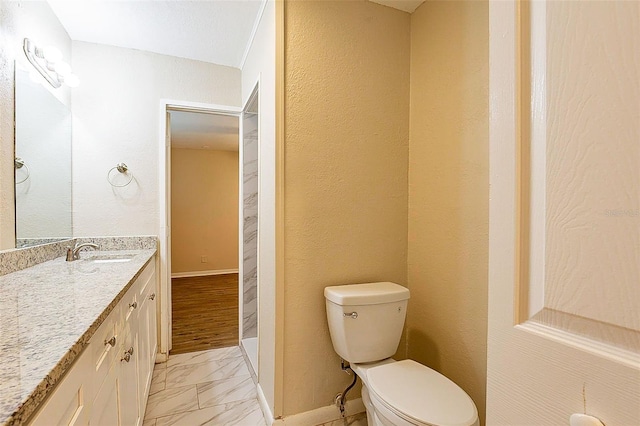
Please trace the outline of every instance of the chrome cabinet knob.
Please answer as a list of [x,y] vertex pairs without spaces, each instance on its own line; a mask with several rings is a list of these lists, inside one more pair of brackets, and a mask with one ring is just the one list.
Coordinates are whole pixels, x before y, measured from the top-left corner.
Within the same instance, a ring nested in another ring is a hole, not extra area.
[[134,301],[133,303],[129,304],[129,307],[135,309],[137,308],[137,302]]
[[115,347],[116,343],[116,336],[114,336],[108,340],[105,339],[104,343],[106,347],[106,345],[110,345],[111,347]]
[[149,297],[150,300],[154,300],[156,296],[155,292],[154,294],[153,292]]

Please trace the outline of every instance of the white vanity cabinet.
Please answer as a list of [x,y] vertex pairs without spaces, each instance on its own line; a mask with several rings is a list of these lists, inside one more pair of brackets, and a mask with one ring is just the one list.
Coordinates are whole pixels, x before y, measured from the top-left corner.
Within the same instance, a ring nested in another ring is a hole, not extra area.
[[142,413],[145,407],[141,407],[142,402],[139,397],[139,387],[144,387],[139,381],[138,373],[139,369],[138,334],[133,332],[125,338],[123,347],[121,349],[118,371],[118,393],[120,425],[141,425]]
[[139,294],[140,308],[138,315],[138,326],[139,382],[141,385],[139,388],[139,398],[143,407],[146,407],[147,398],[149,393],[157,348],[157,293],[154,274],[153,279],[149,279],[146,285],[142,286]]
[[152,258],[131,287],[93,335],[84,351],[31,420],[30,425],[79,425],[140,426],[142,422],[152,375],[157,347],[155,258]]
[[114,363],[108,371],[105,379],[95,394],[91,410],[89,424],[94,425],[119,425],[118,378],[118,364]]
[[91,384],[87,379],[87,375],[91,372],[91,360],[86,350],[75,363],[71,369],[57,386],[56,389],[33,418],[30,424],[36,426],[67,425],[86,425],[88,422],[90,406],[92,401]]

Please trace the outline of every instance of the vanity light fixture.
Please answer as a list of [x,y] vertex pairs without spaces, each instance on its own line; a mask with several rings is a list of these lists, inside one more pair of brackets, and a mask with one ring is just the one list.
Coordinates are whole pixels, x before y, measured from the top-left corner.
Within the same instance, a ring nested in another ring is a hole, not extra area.
[[70,87],[76,87],[80,84],[77,76],[71,72],[71,66],[62,60],[62,53],[57,49],[53,47],[48,47],[42,48],[26,37],[23,44],[23,49],[27,58],[31,64],[35,67],[51,86],[55,88],[61,87],[63,83]]

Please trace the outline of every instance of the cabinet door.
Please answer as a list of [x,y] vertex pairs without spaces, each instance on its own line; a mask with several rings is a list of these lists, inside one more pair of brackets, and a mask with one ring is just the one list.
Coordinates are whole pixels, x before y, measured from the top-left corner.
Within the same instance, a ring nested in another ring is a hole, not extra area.
[[140,424],[141,418],[141,408],[138,385],[139,381],[139,353],[138,336],[134,329],[134,334],[129,334],[125,339],[124,344],[121,348],[120,359],[115,363],[119,364],[118,375],[118,389],[120,416],[120,424],[123,426],[132,426]]
[[116,360],[111,366],[107,373],[106,377],[99,390],[96,394],[93,402],[89,424],[92,426],[118,426],[121,424],[119,419],[118,374],[119,366]]
[[143,295],[142,303],[143,303],[139,318],[139,344],[140,350],[139,363],[140,385],[139,383],[140,399],[143,407],[145,406],[151,381],[157,348],[156,307],[156,300],[155,285],[148,293]]
[[117,356],[118,348],[120,344],[119,330],[116,329],[117,321],[120,315],[120,305],[118,305],[109,315],[91,338],[90,342],[86,350],[90,354],[93,367],[92,377],[90,381],[92,395],[96,394]]
[[68,425],[82,426],[88,424],[88,418],[91,407],[91,396],[88,391],[88,387],[86,377],[92,373],[91,362],[91,357],[89,353],[83,353],[60,383],[56,387],[53,393],[34,417],[30,424],[31,426]]

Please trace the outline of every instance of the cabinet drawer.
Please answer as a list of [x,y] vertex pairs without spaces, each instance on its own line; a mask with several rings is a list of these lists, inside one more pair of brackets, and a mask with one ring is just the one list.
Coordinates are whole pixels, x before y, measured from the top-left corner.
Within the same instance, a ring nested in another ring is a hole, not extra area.
[[[145,297],[151,290],[155,291],[155,262],[151,261],[144,269],[129,289],[119,304],[121,307],[121,325],[122,329],[130,329],[133,323],[137,322],[138,317]],[[137,327],[134,323],[133,327]]]
[[126,329],[131,327],[131,323],[136,321],[141,304],[139,300],[137,285],[137,280],[129,289],[125,295],[122,299],[119,305],[121,306],[121,321],[119,325],[122,329]]
[[87,388],[88,384],[86,378],[91,376],[91,355],[85,350],[81,356],[76,361],[67,374],[56,387],[53,393],[30,421],[30,425],[35,426],[68,425],[77,425],[75,426],[87,425],[89,420],[89,414],[93,397]]
[[141,296],[140,300],[144,300],[144,297],[156,292],[156,283],[155,266],[155,262],[152,260],[145,268],[141,274],[138,278],[136,282],[139,286],[138,294]]

